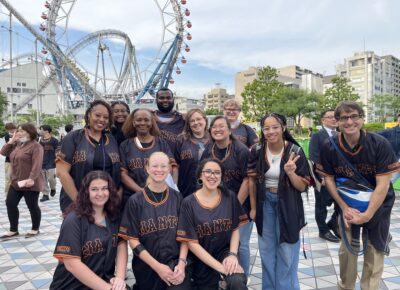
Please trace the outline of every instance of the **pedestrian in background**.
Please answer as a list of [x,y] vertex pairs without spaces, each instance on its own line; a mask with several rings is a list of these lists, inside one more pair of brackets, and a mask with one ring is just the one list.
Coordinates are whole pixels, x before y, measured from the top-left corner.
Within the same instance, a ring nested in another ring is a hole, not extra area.
[[18,229],[19,215],[19,211],[18,206],[23,196],[30,212],[32,223],[32,229],[25,235],[28,237],[39,234],[39,230],[41,219],[41,211],[38,204],[39,195],[44,187],[44,179],[42,174],[43,152],[43,147],[37,141],[38,133],[34,125],[29,123],[25,123],[18,126],[17,131],[9,141],[8,143],[3,146],[0,153],[5,156],[10,158],[10,185],[6,200],[7,212],[10,225],[10,230],[0,238],[7,238],[19,235]]
[[56,182],[55,163],[56,153],[58,146],[58,140],[52,136],[52,127],[48,125],[42,125],[40,128],[42,132],[42,135],[38,142],[43,146],[44,152],[42,170],[44,178],[44,186],[43,195],[39,202],[44,202],[49,200],[49,193],[53,197],[56,193]]

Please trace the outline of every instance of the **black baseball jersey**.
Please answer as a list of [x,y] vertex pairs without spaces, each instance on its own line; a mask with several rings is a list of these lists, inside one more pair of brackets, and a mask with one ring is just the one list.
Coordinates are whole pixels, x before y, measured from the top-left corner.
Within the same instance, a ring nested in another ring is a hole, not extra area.
[[[364,178],[367,179],[372,186],[376,187],[376,176],[390,174],[400,169],[399,165],[389,142],[383,137],[377,134],[362,131],[358,145],[351,149],[345,140],[341,132],[336,136],[333,139],[346,157]],[[368,229],[369,235],[371,242],[377,250],[386,252],[390,221],[390,214],[394,201],[394,192],[391,184],[389,191],[382,205],[375,215],[377,214],[381,215],[377,226]],[[325,174],[336,178],[340,177],[353,178],[354,172],[340,156],[331,143],[332,142],[326,142],[321,150],[320,155],[321,162],[316,167]]]
[[157,124],[159,128],[161,133],[160,137],[166,141],[170,147],[172,153],[173,152],[175,151],[175,145],[178,135],[182,133],[185,125],[185,121],[182,115],[178,112],[177,111],[173,112],[172,116],[172,120],[168,122],[162,122],[158,117],[158,111],[155,111],[154,114],[156,117]]
[[43,146],[44,152],[42,168],[43,169],[47,170],[48,169],[52,169],[56,167],[55,164],[55,160],[56,156],[55,156],[58,145],[58,141],[56,138],[52,137],[48,139],[46,139],[40,138],[40,139],[39,143]]
[[70,212],[61,225],[60,234],[55,248],[54,255],[59,261],[54,274],[50,289],[58,290],[62,289],[75,290],[89,289],[71,274],[65,267],[64,263],[62,263],[63,259],[69,259],[74,258],[79,259],[93,271],[97,275],[104,280],[108,282],[114,275],[118,241],[118,221],[112,221],[106,217],[106,227],[101,225],[90,223],[86,217],[80,217],[74,212]]
[[245,124],[240,123],[238,127],[234,129],[230,129],[235,138],[243,144],[250,148],[255,144],[258,142],[258,137],[255,131],[249,126]]
[[[150,147],[144,148],[140,148],[131,137],[121,143],[120,148],[121,164],[122,170],[126,170],[128,174],[142,189],[145,185],[148,175],[145,169],[145,165],[148,159],[152,153],[161,151],[165,153],[170,159],[171,164],[174,165],[176,164],[172,154],[168,145],[164,140],[156,136],[153,142]],[[131,190],[124,186],[124,195],[126,198],[133,194]]]
[[[179,172],[178,187],[181,194],[185,197],[191,194],[196,191],[197,187],[197,182],[196,173],[200,158],[205,148],[191,140],[186,138],[183,136],[178,136],[177,142],[174,155],[175,159],[178,164]],[[206,144],[202,145],[205,146]]]
[[[58,162],[67,162],[71,167],[70,174],[74,181],[75,187],[79,190],[82,181],[86,174],[94,169],[94,161],[97,147],[90,139],[87,129],[80,129],[71,132],[66,135],[63,140],[60,152],[57,155]],[[119,188],[121,171],[120,164],[120,158],[117,143],[111,134],[105,133],[102,138],[105,138],[105,142],[103,148],[102,153],[106,154],[111,161],[112,165],[108,172],[117,186]],[[62,187],[60,195],[60,206],[63,213],[67,207],[73,202]]]
[[[177,234],[177,240],[185,242],[197,242],[209,253],[216,259],[221,262],[230,248],[230,243],[232,232],[243,224],[248,223],[248,218],[234,193],[229,191],[225,194],[220,194],[220,201],[216,207],[212,208],[207,208],[203,206],[197,198],[195,194],[190,195],[183,200],[180,213]],[[202,262],[199,259],[195,258],[193,266],[193,278],[196,285],[216,285],[220,279],[219,273]]]
[[[247,176],[247,166],[250,153],[249,149],[244,145],[237,140],[233,140],[229,146],[224,157],[219,158],[217,152],[219,150],[214,142],[209,142],[206,147],[201,158],[202,159],[210,158],[219,159],[222,163],[224,167],[225,171],[225,177],[223,181],[224,185],[228,190],[232,191],[237,194],[239,191],[244,178]],[[250,211],[250,201],[249,196],[242,205],[245,211],[248,212]]]
[[[148,252],[159,262],[173,267],[175,262],[179,257],[180,246],[176,239],[176,231],[182,198],[179,192],[169,188],[165,191],[165,195],[160,202],[153,202],[150,191],[146,186],[145,192],[136,193],[130,197],[127,204],[124,209],[122,220],[120,224],[119,236],[126,240],[133,239],[138,239]],[[157,273],[152,270],[149,266],[138,257],[133,256],[132,267],[139,289],[147,289],[160,290],[165,289],[167,285],[160,279]]]

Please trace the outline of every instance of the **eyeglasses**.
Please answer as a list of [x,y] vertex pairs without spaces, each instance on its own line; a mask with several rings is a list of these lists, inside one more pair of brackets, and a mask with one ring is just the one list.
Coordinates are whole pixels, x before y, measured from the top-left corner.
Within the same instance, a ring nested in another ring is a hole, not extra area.
[[213,175],[216,177],[221,177],[222,174],[221,171],[204,170],[203,170],[202,173],[203,173],[205,177],[211,177]]
[[341,122],[345,122],[349,120],[350,118],[353,121],[357,121],[364,116],[361,115],[359,114],[353,114],[349,116],[340,116],[339,119]]
[[224,108],[224,111],[229,112],[240,112],[240,109],[234,109]]
[[277,126],[266,127],[262,128],[262,132],[265,133],[266,133],[272,130],[277,130],[283,127],[281,125],[277,125]]

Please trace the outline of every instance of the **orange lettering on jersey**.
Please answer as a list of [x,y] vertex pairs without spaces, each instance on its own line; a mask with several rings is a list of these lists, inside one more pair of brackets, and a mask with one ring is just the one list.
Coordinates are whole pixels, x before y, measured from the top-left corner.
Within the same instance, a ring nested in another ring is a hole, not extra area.
[[177,135],[171,132],[163,130],[161,130],[160,135],[161,138],[167,140],[175,142],[177,138]]
[[192,151],[190,150],[182,150],[180,156],[181,160],[193,159]]
[[88,257],[101,252],[103,251],[103,246],[101,240],[98,238],[94,240],[96,241],[87,241],[84,245],[82,249],[82,253],[83,257]]
[[56,251],[56,252],[61,253],[63,253],[67,254],[71,252],[71,247],[69,246],[57,246]]
[[85,162],[86,160],[86,152],[84,151],[75,151],[74,154],[72,161],[72,164],[75,164],[81,162]]

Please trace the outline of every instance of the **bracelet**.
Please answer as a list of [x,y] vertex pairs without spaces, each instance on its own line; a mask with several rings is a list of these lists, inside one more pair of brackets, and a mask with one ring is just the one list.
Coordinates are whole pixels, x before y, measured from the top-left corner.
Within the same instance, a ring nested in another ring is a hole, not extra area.
[[138,258],[140,254],[140,253],[145,250],[145,248],[142,244],[138,244],[133,250],[134,256],[135,254]]
[[238,254],[230,251],[228,252],[228,256],[236,256],[234,257],[238,258]]
[[187,263],[187,260],[183,258],[179,258],[178,261],[182,261],[185,265],[186,267]]

